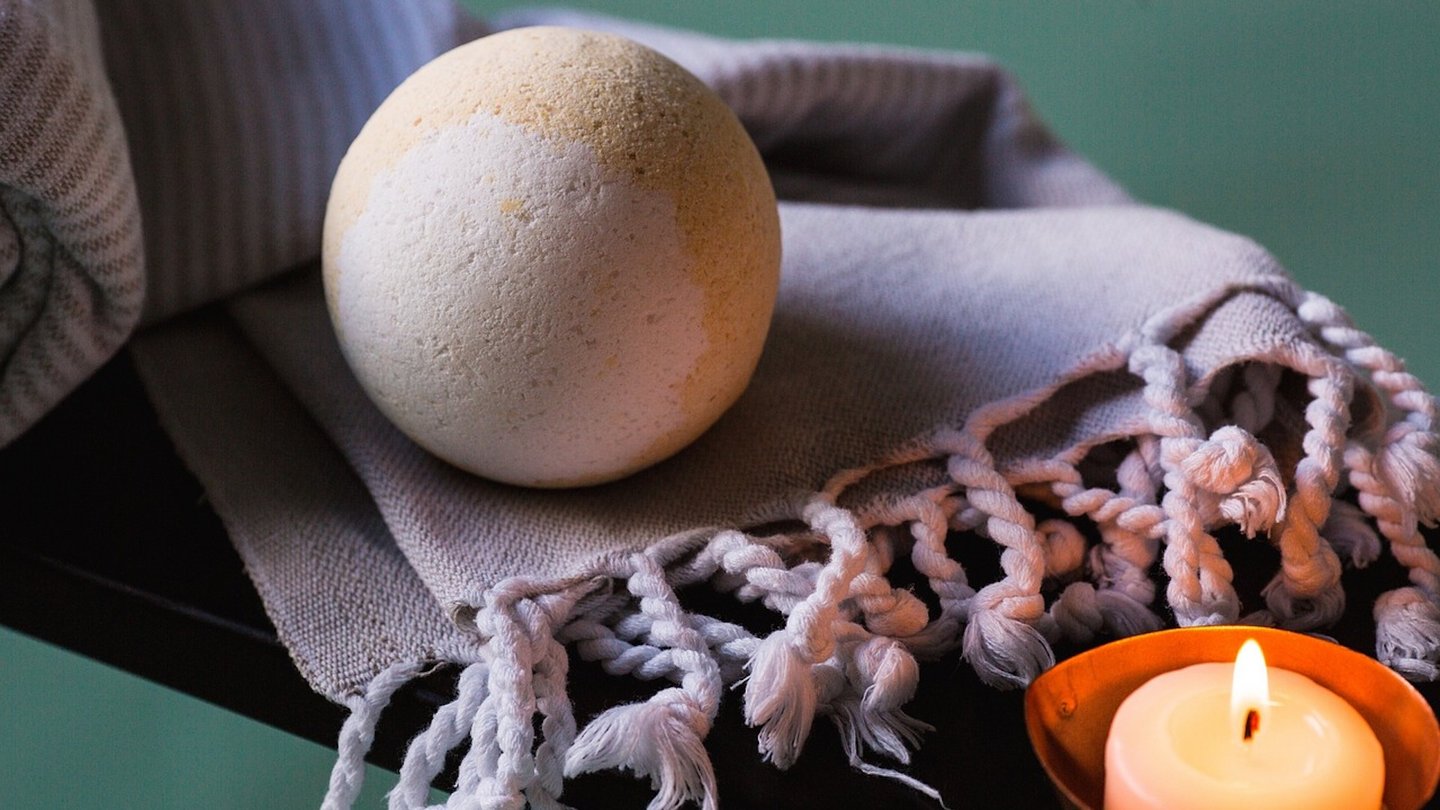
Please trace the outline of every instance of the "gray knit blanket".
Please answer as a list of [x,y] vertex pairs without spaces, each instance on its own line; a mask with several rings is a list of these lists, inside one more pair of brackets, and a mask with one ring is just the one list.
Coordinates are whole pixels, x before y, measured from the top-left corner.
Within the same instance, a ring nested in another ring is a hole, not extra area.
[[[349,707],[326,807],[352,803],[376,721],[393,691],[438,661],[463,666],[455,697],[409,747],[391,806],[422,806],[450,751],[467,746],[450,803],[494,808],[561,807],[567,775],[624,767],[653,781],[656,809],[721,801],[703,741],[734,682],[763,753],[780,768],[797,760],[817,716],[837,722],[851,763],[875,771],[873,755],[905,761],[924,724],[904,713],[923,659],[958,654],[994,687],[1022,687],[1053,663],[1054,642],[1094,643],[1164,627],[1246,622],[1309,630],[1329,625],[1345,607],[1341,567],[1366,564],[1388,549],[1410,574],[1374,604],[1378,658],[1412,679],[1435,679],[1440,658],[1440,561],[1417,530],[1440,516],[1435,399],[1331,301],[1302,289],[1254,242],[1139,203],[1049,134],[1009,75],[983,56],[771,41],[736,42],[558,11],[491,19],[492,29],[542,22],[618,32],[659,50],[701,77],[736,113],[762,152],[779,195],[785,263],[765,354],[747,391],[715,427],[674,458],[612,485],[569,491],[532,491],[487,482],[437,461],[388,423],[349,374],[326,317],[316,260],[328,186],[347,144],[389,91],[420,64],[487,29],[445,2],[0,0],[0,443],[16,436],[127,340],[148,391],[180,455],[205,486],[297,667],[317,691]],[[566,695],[569,651],[616,673],[665,682],[650,698],[579,722]],[[1215,532],[1229,525],[1280,552],[1261,604],[1241,604]],[[681,605],[676,589],[704,584],[774,611],[775,629],[761,634]],[[992,545],[1001,575],[974,582],[951,552],[957,542]],[[894,587],[900,569],[931,593]]]

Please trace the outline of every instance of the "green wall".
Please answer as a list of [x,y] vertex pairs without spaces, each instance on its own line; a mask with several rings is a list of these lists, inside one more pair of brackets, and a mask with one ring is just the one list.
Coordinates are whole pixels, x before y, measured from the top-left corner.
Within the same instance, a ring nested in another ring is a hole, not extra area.
[[[577,5],[730,35],[869,41],[986,51],[1008,64],[1030,90],[1034,103],[1060,135],[1143,198],[1256,237],[1272,249],[1302,281],[1348,305],[1360,323],[1409,360],[1421,377],[1440,384],[1440,352],[1428,326],[1440,300],[1435,255],[1440,245],[1440,152],[1433,134],[1439,128],[1440,2],[1163,2],[1156,0],[1075,3],[1022,0],[875,3],[852,0],[748,2],[591,2]],[[6,807],[304,808],[318,805],[332,756],[325,749],[6,631],[0,633],[0,803]],[[373,770],[364,806],[381,807],[384,777]],[[472,2],[480,11],[502,7],[500,3]]]

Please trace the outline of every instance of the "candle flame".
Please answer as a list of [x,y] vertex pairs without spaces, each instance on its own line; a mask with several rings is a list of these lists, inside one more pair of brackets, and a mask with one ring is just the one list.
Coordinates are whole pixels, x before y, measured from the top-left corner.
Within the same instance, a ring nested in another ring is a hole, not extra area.
[[1238,730],[1242,741],[1248,742],[1259,732],[1269,699],[1268,675],[1262,650],[1254,639],[1247,639],[1237,654],[1232,681],[1230,712],[1232,727]]

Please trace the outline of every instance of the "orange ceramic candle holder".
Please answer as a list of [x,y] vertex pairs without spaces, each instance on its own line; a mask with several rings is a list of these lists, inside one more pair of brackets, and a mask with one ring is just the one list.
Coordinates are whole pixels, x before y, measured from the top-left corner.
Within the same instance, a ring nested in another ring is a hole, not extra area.
[[1376,660],[1320,638],[1277,629],[1227,626],[1168,630],[1120,640],[1069,658],[1035,680],[1026,693],[1025,708],[1027,730],[1036,753],[1066,807],[1097,810],[1103,805],[1105,745],[1111,721],[1126,696],[1158,674],[1197,663],[1233,661],[1241,644],[1249,637],[1259,641],[1268,665],[1301,673],[1348,701],[1372,727],[1384,750],[1385,771],[1384,805],[1387,810],[1420,810],[1434,793],[1440,777],[1440,727],[1430,706],[1414,687]]

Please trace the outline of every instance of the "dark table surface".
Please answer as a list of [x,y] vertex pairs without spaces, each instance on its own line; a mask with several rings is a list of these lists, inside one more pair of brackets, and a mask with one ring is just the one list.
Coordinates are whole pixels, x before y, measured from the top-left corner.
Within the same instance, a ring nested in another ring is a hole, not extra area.
[[[5,625],[326,745],[332,745],[344,712],[310,690],[291,664],[198,482],[185,470],[157,422],[129,362],[122,354],[86,383],[43,421],[0,454],[0,492],[5,493],[10,530],[0,541],[0,619]],[[1044,807],[1056,804],[1025,737],[1021,692],[998,692],[980,684],[967,665],[956,656],[923,665],[920,689],[908,712],[934,725],[907,771],[938,789],[953,807]],[[742,725],[738,693],[727,700],[708,742],[726,808],[795,807],[934,807],[934,802],[899,784],[853,772],[845,763],[835,731],[821,718],[799,764],[783,773],[760,761],[753,732]],[[381,723],[370,760],[393,770],[406,742],[448,696],[455,673],[442,670],[402,690]],[[1367,569],[1345,573],[1352,606],[1332,634],[1349,646],[1366,652],[1374,646],[1368,606],[1376,594],[1404,579],[1388,557]],[[606,675],[589,663],[572,660],[571,691],[581,721],[611,704],[648,695],[655,686]],[[577,807],[643,807],[652,794],[643,782],[614,773],[582,777],[569,783],[565,797]],[[1235,560],[1241,596],[1254,597],[1274,563],[1267,545],[1226,540],[1226,554]],[[982,582],[994,560],[961,558]],[[1440,685],[1419,686],[1432,707],[1440,706]]]

